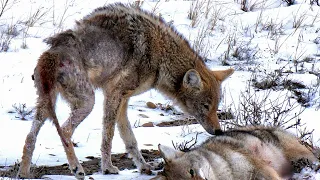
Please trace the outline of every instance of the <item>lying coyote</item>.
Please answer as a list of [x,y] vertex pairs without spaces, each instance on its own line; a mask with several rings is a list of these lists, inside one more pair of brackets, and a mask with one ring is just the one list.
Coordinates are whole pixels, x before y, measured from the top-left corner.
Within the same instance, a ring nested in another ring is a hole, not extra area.
[[247,180],[252,179],[279,180],[283,178],[291,177],[297,167],[292,166],[298,162],[303,161],[310,165],[318,161],[314,155],[291,134],[279,128],[269,127],[247,127],[243,128],[235,129],[224,132],[224,135],[211,137],[199,147],[192,149],[188,152],[184,152],[178,151],[166,146],[159,145],[159,149],[166,163],[162,172],[152,180],[186,180],[190,179],[205,180]]
[[[71,138],[76,128],[90,113],[95,103],[94,89],[101,88],[104,94],[104,111],[102,132],[101,157],[101,166],[103,174],[118,173],[119,169],[111,164],[111,147],[116,123],[127,151],[131,155],[135,164],[139,170],[150,173],[151,166],[146,163],[137,146],[136,140],[127,117],[127,110],[129,98],[153,88],[173,99],[187,112],[196,117],[205,130],[211,134],[222,134],[216,113],[220,96],[220,87],[222,82],[233,73],[233,69],[214,71],[209,70],[202,59],[191,47],[187,41],[162,19],[140,9],[117,3],[104,7],[98,8],[78,22],[74,29],[65,31],[47,39],[50,48],[41,55],[34,72],[34,80],[38,95],[35,119],[26,140],[19,172],[19,177],[28,177],[32,157],[38,133],[46,118],[54,120],[65,150],[71,171],[79,179],[83,179],[85,173],[75,154]],[[54,109],[58,92],[70,104],[71,110],[70,116],[60,129]]]

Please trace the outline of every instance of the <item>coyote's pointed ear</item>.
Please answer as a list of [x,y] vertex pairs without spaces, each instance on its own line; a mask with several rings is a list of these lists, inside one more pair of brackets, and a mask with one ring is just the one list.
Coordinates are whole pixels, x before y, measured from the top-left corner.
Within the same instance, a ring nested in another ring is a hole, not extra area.
[[224,70],[220,70],[212,71],[213,74],[218,81],[223,81],[227,78],[234,73],[234,69],[230,68],[231,69]]
[[185,88],[189,88],[195,90],[201,90],[202,88],[202,83],[201,78],[199,74],[195,69],[190,69],[192,70],[188,70],[184,76],[183,81],[183,85]]
[[170,147],[159,144],[158,147],[159,150],[162,156],[166,162],[169,162],[174,159],[180,157],[184,154],[184,152],[176,150]]

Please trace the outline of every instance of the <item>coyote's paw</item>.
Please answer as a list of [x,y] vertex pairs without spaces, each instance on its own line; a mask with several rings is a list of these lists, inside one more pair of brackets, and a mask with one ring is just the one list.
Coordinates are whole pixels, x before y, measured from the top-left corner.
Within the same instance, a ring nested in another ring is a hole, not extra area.
[[[30,173],[30,166],[26,165],[25,165],[22,163],[21,163],[17,166],[19,166],[18,173],[17,171],[16,178],[19,179],[29,179],[31,178]],[[13,168],[12,170],[14,170]]]
[[105,174],[119,174],[119,169],[116,167],[112,165],[110,165],[106,166],[106,167],[102,169],[104,175]]
[[151,169],[152,170],[154,170],[154,167],[149,164],[146,163],[142,165],[139,169],[142,174],[144,174],[151,175],[152,173]]
[[27,179],[31,178],[29,177],[29,173],[27,172],[23,172],[20,170],[19,170],[16,176],[17,179]]
[[76,178],[77,179],[81,180],[85,179],[85,173],[83,168],[79,163],[79,165],[73,168],[71,166],[70,168],[72,172]]

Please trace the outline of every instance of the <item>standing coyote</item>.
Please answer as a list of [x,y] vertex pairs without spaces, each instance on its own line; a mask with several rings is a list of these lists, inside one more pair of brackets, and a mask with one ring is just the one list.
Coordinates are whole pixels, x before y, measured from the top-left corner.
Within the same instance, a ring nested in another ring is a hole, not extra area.
[[166,146],[159,145],[159,149],[165,161],[164,171],[159,173],[153,180],[186,180],[190,179],[205,180],[247,180],[251,179],[278,180],[289,177],[300,167],[292,166],[301,161],[311,164],[318,162],[313,153],[298,141],[298,139],[291,134],[279,128],[271,127],[247,127],[226,131],[222,136],[213,136],[206,141],[199,147],[194,148],[187,152],[178,151]]
[[130,97],[154,88],[173,99],[187,112],[196,117],[205,130],[211,134],[219,134],[221,131],[216,113],[220,96],[220,88],[222,81],[233,73],[233,69],[214,71],[209,70],[202,59],[190,46],[188,42],[171,27],[165,24],[164,20],[140,9],[118,3],[104,7],[98,8],[77,23],[75,29],[64,31],[46,40],[51,47],[41,55],[34,72],[34,80],[38,95],[36,113],[31,130],[27,136],[19,172],[19,177],[28,177],[32,155],[34,150],[37,135],[46,118],[56,119],[54,110],[56,97],[59,92],[70,105],[71,109],[70,116],[61,128],[63,134],[60,137],[66,153],[70,169],[78,179],[83,179],[85,174],[75,154],[71,139],[72,134],[76,128],[88,115],[92,110],[95,101],[94,96],[94,88],[101,88],[105,97],[102,133],[101,158],[102,173],[118,173],[119,169],[111,164],[111,146],[116,122],[128,153],[132,156],[134,162],[140,171],[150,173],[151,166],[147,164],[138,149],[136,140],[127,117],[128,102]]

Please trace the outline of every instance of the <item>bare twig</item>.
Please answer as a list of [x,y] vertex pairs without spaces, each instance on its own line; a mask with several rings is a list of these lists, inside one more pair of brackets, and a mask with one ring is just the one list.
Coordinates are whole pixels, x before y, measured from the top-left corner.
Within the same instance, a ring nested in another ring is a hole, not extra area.
[[187,141],[185,140],[181,143],[174,143],[172,140],[172,144],[174,148],[174,149],[179,150],[185,152],[191,151],[189,150],[196,145],[197,142],[198,132],[195,137],[195,139],[193,136],[191,140]]

